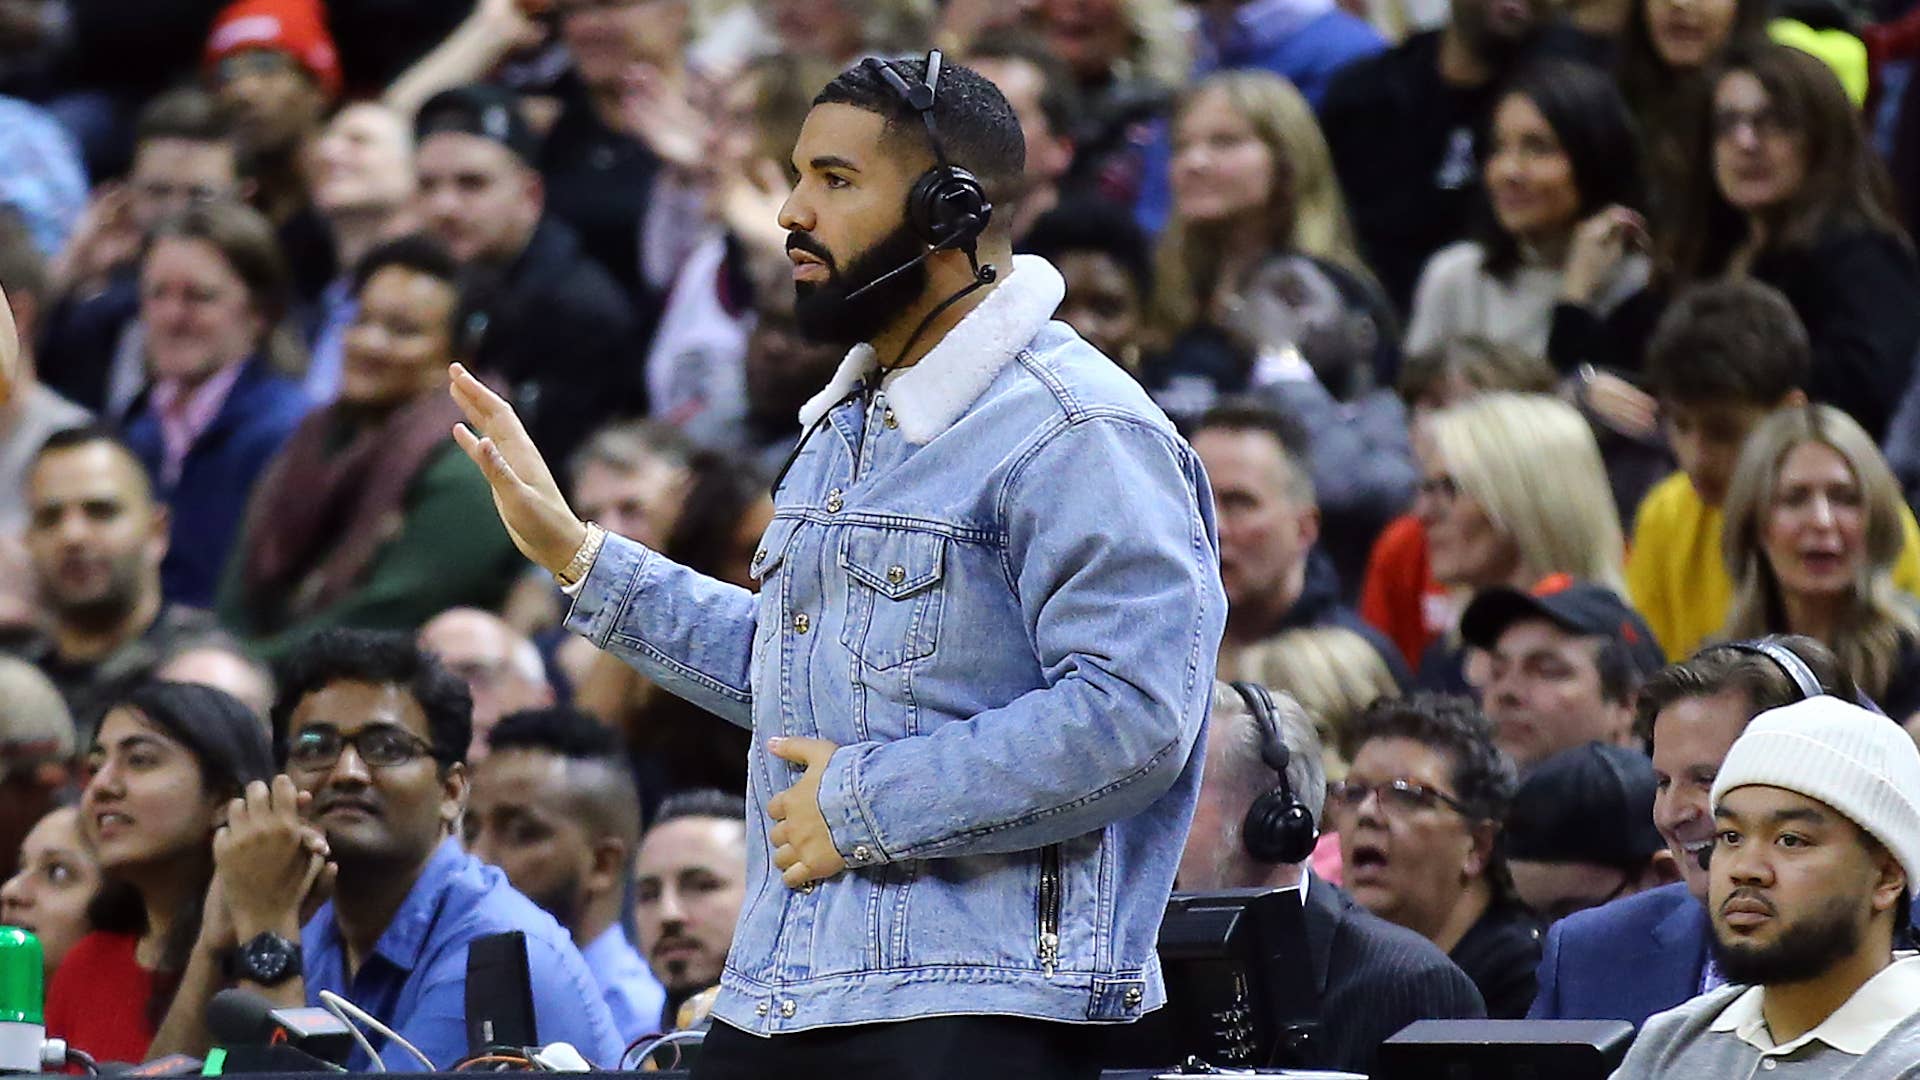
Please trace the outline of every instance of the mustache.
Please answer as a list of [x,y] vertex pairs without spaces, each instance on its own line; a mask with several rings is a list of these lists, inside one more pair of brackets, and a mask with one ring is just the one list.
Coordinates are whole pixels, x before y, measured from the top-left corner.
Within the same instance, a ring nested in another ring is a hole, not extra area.
[[789,233],[784,248],[789,252],[800,251],[819,259],[830,268],[837,268],[837,262],[829,251],[805,233],[794,231]]
[[1764,907],[1768,916],[1777,917],[1778,913],[1777,909],[1765,896],[1760,890],[1750,887],[1737,887],[1722,902],[1720,906],[1721,914],[1725,914],[1727,906],[1737,900],[1752,901]]

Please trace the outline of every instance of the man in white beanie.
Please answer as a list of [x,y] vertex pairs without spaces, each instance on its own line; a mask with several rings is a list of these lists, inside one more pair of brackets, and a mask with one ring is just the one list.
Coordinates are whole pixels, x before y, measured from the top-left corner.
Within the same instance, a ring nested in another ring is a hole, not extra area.
[[1908,733],[1887,718],[1833,697],[1820,696],[1760,714],[1734,744],[1714,782],[1711,798],[1718,830],[1710,866],[1709,899],[1714,957],[1731,984],[1649,1019],[1614,1080],[1662,1077],[1806,1077],[1875,1079],[1920,1076],[1920,957],[1895,958],[1893,936],[1907,923],[1912,892],[1920,880],[1920,755]]

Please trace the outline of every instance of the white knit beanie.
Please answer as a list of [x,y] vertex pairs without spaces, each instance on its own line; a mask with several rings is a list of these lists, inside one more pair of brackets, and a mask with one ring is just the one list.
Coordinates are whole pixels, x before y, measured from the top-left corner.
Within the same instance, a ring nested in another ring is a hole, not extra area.
[[1710,800],[1716,807],[1729,790],[1748,785],[1765,785],[1792,791],[1831,806],[1886,846],[1906,872],[1909,895],[1920,899],[1920,749],[1903,727],[1884,716],[1832,696],[1819,696],[1759,714],[1732,747],[1713,784]]

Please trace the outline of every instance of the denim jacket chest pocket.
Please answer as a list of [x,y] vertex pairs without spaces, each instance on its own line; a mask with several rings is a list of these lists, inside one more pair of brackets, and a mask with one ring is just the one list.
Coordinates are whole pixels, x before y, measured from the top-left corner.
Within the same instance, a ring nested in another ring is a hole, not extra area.
[[944,580],[948,538],[938,533],[908,528],[883,528],[858,526],[847,529],[837,559],[847,576],[846,591],[847,608],[840,641],[870,668],[885,670],[930,656],[936,648],[944,600]]

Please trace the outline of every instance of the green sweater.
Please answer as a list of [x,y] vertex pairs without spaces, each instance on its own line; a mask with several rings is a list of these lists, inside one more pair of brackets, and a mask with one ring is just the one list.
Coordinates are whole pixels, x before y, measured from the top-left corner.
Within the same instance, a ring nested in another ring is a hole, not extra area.
[[283,613],[282,597],[266,603],[245,603],[243,565],[250,538],[244,536],[226,570],[217,601],[219,621],[267,660],[279,658],[315,631],[335,626],[412,631],[437,614],[456,605],[496,609],[524,563],[500,522],[485,477],[450,440],[428,462],[407,490],[405,516],[401,529],[375,556],[363,582],[336,603],[299,621],[288,623]]

